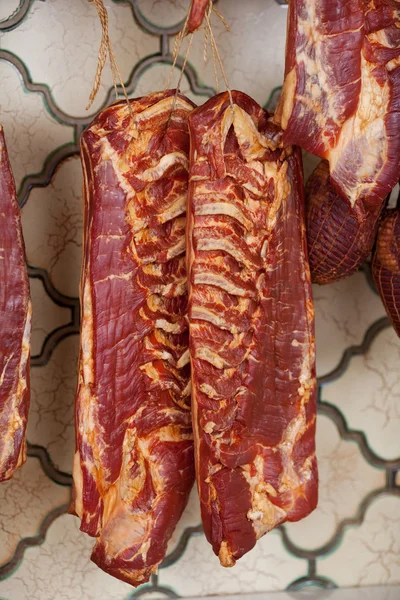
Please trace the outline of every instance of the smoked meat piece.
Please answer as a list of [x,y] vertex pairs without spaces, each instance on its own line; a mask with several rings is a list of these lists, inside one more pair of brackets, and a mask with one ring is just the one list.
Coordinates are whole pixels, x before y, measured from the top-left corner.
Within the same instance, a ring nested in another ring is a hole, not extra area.
[[166,91],[130,101],[131,113],[125,101],[114,104],[100,113],[82,136],[81,149],[84,177],[85,216],[84,221],[84,252],[81,285],[81,341],[76,409],[76,445],[73,502],[69,510],[81,518],[81,530],[97,538],[91,559],[106,572],[135,586],[147,581],[165,555],[168,541],[186,505],[194,480],[193,434],[191,425],[187,311],[187,284],[185,258],[185,237],[189,147],[188,116],[194,105],[183,96]]
[[372,266],[372,273],[374,281],[381,297],[387,313],[398,336],[400,336],[400,212],[399,208],[388,210],[378,229],[378,233]]
[[25,251],[21,225],[20,211],[18,205],[14,180],[9,162],[3,129],[0,125],[0,278],[1,282],[0,303],[0,329],[1,333],[0,368],[0,482],[10,479],[17,468],[26,461],[26,430],[30,399],[30,380],[29,375],[31,320],[32,315],[29,288],[29,283],[25,259]]
[[205,533],[222,565],[230,566],[254,546],[258,538],[284,521],[297,521],[310,513],[317,505],[317,468],[315,452],[316,399],[314,317],[304,218],[303,178],[300,152],[280,147],[281,130],[268,121],[268,114],[250,98],[241,92],[232,92],[233,107],[227,93],[219,94],[191,113],[189,120],[191,143],[188,216],[188,260],[190,351],[192,375],[192,409],[195,444],[196,474]]
[[289,5],[285,81],[276,118],[284,130],[284,145],[296,144],[309,152],[329,161],[332,181],[340,194],[354,206],[359,199],[368,198],[369,202],[382,201],[394,187],[400,175],[400,2],[395,0],[290,0]]
[[306,187],[306,216],[309,259],[312,282],[323,285],[342,280],[357,271],[362,264],[368,257],[374,245],[380,215],[385,202],[374,201],[371,205],[360,199],[353,208],[347,199],[342,198],[333,185],[329,173],[329,163],[323,159],[318,165],[308,180]]
[[202,24],[205,17],[206,11],[209,4],[210,0],[192,0],[187,26],[188,30],[188,33],[192,33],[199,28]]

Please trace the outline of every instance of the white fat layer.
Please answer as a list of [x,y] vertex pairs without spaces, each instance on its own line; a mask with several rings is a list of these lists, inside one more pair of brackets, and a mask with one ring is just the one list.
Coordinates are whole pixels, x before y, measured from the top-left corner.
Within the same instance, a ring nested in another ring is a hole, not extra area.
[[224,201],[220,202],[216,201],[205,204],[200,205],[195,208],[195,215],[201,216],[206,215],[222,215],[229,216],[233,218],[239,222],[249,231],[253,230],[253,225],[250,220],[246,218],[242,211],[234,205],[228,202]]
[[371,178],[373,182],[385,164],[388,151],[388,141],[385,120],[387,107],[390,100],[391,91],[388,80],[382,87],[377,81],[372,72],[373,66],[362,57],[361,61],[362,69],[362,83],[358,109],[354,116],[346,121],[341,131],[337,146],[330,152],[330,169],[333,177],[338,169],[346,169],[346,165],[342,165],[340,161],[349,159],[349,154],[346,150],[349,144],[353,145],[358,148],[360,155],[356,157],[358,161],[357,169],[354,175],[358,183],[356,185],[346,186],[346,182],[341,179],[340,183],[343,187],[348,198],[353,206],[361,195],[371,189]]

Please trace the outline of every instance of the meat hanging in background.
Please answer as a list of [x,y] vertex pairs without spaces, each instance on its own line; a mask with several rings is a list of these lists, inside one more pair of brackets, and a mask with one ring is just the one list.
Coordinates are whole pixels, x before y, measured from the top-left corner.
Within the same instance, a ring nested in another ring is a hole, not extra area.
[[135,586],[147,581],[165,555],[168,541],[186,505],[194,479],[193,436],[191,427],[187,311],[187,284],[185,258],[185,230],[188,177],[188,116],[194,105],[183,96],[170,91],[130,101],[131,111],[125,102],[116,103],[99,114],[83,135],[81,145],[85,195],[84,251],[81,285],[82,326],[76,411],[76,446],[72,511],[81,518],[81,530],[97,538],[91,559],[106,572]]
[[188,247],[190,350],[192,375],[192,407],[195,442],[196,474],[205,533],[223,566],[230,566],[254,546],[258,538],[284,521],[297,521],[310,513],[317,505],[317,467],[315,454],[316,390],[315,370],[314,317],[304,219],[303,180],[300,152],[280,147],[280,129],[268,122],[268,114],[250,98],[241,92],[232,92],[233,107],[227,93],[219,94],[191,113],[189,120],[191,143],[188,219]]
[[368,257],[374,245],[380,214],[385,202],[379,202],[375,201],[370,204],[366,200],[358,200],[354,207],[336,191],[329,175],[329,165],[327,161],[322,160],[311,175],[306,186],[306,214],[308,249],[312,282],[320,284],[327,284],[342,280],[357,271],[362,264]]
[[209,4],[212,0],[192,0],[190,10],[188,17],[187,27],[188,33],[192,33],[199,28],[202,24],[205,17],[206,11]]
[[1,282],[0,305],[0,329],[1,333],[0,366],[0,482],[11,478],[17,468],[26,461],[26,429],[30,398],[30,384],[29,373],[31,318],[32,314],[29,289],[29,283],[25,260],[25,253],[20,214],[18,205],[14,180],[9,162],[3,129],[0,125],[0,278]]
[[375,250],[372,265],[372,272],[373,278],[384,305],[387,313],[398,336],[400,337],[400,208],[388,210],[379,227]]
[[285,82],[276,117],[284,130],[284,145],[294,144],[329,161],[332,182],[340,194],[354,206],[358,200],[368,198],[369,203],[382,201],[396,184],[400,176],[400,2],[391,0],[289,0]]

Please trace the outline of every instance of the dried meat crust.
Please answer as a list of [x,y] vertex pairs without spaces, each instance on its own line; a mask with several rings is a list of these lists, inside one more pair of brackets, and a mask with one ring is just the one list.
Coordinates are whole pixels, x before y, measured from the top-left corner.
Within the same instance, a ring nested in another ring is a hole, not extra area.
[[254,546],[258,538],[283,522],[299,520],[309,514],[317,505],[317,469],[315,453],[316,388],[315,371],[314,316],[305,234],[303,184],[300,153],[280,148],[281,131],[268,121],[268,114],[244,93],[232,92],[233,107],[227,93],[219,94],[190,114],[191,158],[188,213],[188,247],[190,350],[192,377],[192,408],[195,445],[196,475],[205,533],[224,566],[230,566]]
[[167,91],[130,101],[131,113],[124,101],[103,110],[82,136],[81,149],[84,177],[85,216],[84,231],[84,252],[81,283],[81,342],[76,410],[76,451],[74,463],[74,490],[71,508],[81,519],[81,530],[97,538],[91,559],[105,571],[135,586],[147,581],[165,555],[168,541],[186,505],[194,479],[193,435],[191,426],[187,310],[187,284],[185,258],[185,226],[188,180],[188,116],[194,105],[183,96]]
[[400,337],[400,209],[387,210],[386,214],[379,227],[375,250],[372,265],[372,275],[378,291],[381,297],[387,313],[398,336]]
[[192,0],[187,25],[188,33],[192,33],[199,28],[202,24],[205,17],[206,11],[209,4],[212,0]]
[[26,429],[30,398],[30,381],[29,374],[31,319],[32,313],[29,289],[29,283],[25,260],[25,251],[21,225],[21,219],[17,199],[14,179],[8,157],[3,129],[0,125],[0,279],[2,283],[0,290],[0,327],[2,339],[0,350],[0,482],[11,478],[17,468],[26,461]]
[[372,203],[382,201],[395,185],[400,175],[400,2],[392,0],[290,0],[289,5],[285,82],[276,118],[284,130],[284,141],[286,145],[294,144],[329,161],[332,181],[340,194],[354,206],[359,199]]
[[306,215],[309,258],[312,282],[322,285],[339,281],[356,272],[372,251],[376,236],[380,215],[385,203],[385,201],[368,204],[359,199],[353,207],[349,201],[341,196],[333,186],[329,173],[329,164],[324,159],[316,168],[309,178],[306,188]]

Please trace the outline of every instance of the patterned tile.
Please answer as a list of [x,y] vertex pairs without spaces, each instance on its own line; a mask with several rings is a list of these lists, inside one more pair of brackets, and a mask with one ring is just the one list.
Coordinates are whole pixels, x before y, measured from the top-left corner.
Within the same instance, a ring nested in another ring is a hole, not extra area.
[[27,548],[23,562],[17,571],[9,578],[0,582],[0,594],[10,600],[76,600],[80,599],[91,600],[124,600],[132,590],[131,586],[121,582],[106,574],[90,561],[90,555],[93,544],[93,539],[79,531],[77,519],[70,515],[64,515],[55,520],[49,529],[44,544],[35,548]]
[[400,374],[399,370],[400,354],[400,341],[391,327],[387,328],[378,335],[365,355],[352,358],[349,368],[340,379],[329,385],[323,391],[323,400],[330,402],[340,409],[344,415],[350,428],[364,431],[372,448],[379,456],[388,460],[400,457]]
[[76,384],[76,374],[79,345],[78,336],[71,336],[59,343],[54,351],[48,364],[43,367],[31,367],[31,407],[28,424],[28,438],[31,443],[43,445],[48,451],[57,468],[66,472],[71,472],[75,444],[74,429],[74,412],[73,408]]
[[306,561],[297,558],[288,554],[283,546],[280,534],[275,531],[267,535],[259,541],[256,548],[239,560],[233,568],[227,569],[220,566],[218,558],[213,554],[211,547],[204,536],[191,538],[185,553],[179,561],[167,569],[160,571],[159,580],[160,585],[165,585],[172,588],[175,592],[184,597],[227,594],[243,592],[258,592],[284,589],[293,580],[304,575],[306,571]]
[[30,278],[30,288],[32,304],[32,326],[31,349],[31,354],[34,355],[40,354],[45,338],[51,331],[64,324],[69,322],[70,318],[70,310],[59,306],[53,302],[51,298],[47,295],[41,280]]
[[[1,90],[0,94],[1,114],[0,119],[4,128],[10,160],[18,189],[24,176],[31,173],[41,172],[46,157],[57,147],[72,141],[73,137],[73,128],[58,123],[47,114],[42,97],[39,93],[26,93],[21,84],[21,79],[18,73],[12,65],[0,60],[0,72]],[[3,48],[3,40],[7,34],[0,34],[1,45]]]
[[336,552],[319,561],[318,573],[332,576],[340,586],[349,586],[358,585],[363,586],[383,584],[396,584],[400,582],[400,498],[386,495],[376,499],[368,509],[363,524],[359,527],[351,528],[347,530],[341,545]]
[[[360,272],[343,281],[325,286],[313,285],[313,292],[315,304],[316,320],[317,370],[319,376],[325,375],[335,368],[339,362],[344,351],[348,346],[361,344],[366,331],[377,319],[385,315],[384,309],[381,300],[371,289],[363,273]],[[348,404],[349,393],[345,391],[343,401]],[[329,387],[330,394],[333,388]]]
[[[227,32],[223,24],[214,13],[212,17],[212,25],[225,72],[231,89],[238,89],[252,96],[255,100],[264,105],[268,99],[270,93],[273,88],[282,84],[284,68],[285,38],[286,24],[286,11],[279,6],[275,2],[262,0],[248,0],[244,3],[237,3],[230,0],[219,0],[218,9],[223,15],[232,31]],[[189,57],[189,61],[200,75],[201,81],[209,86],[215,87],[215,76],[211,50],[209,47],[207,61],[204,65],[204,33],[200,31],[195,34]],[[225,89],[223,80],[219,73],[221,89]]]
[[306,519],[297,523],[292,523],[285,526],[290,540],[300,548],[308,550],[313,550],[331,541],[338,528],[344,519],[355,517],[359,507],[360,499],[365,497],[372,490],[384,487],[385,483],[385,474],[383,470],[373,468],[364,459],[356,443],[342,441],[335,424],[328,418],[321,415],[318,420],[317,429],[317,454],[319,462],[319,474],[320,478],[319,495],[319,504],[316,510]]
[[20,4],[20,0],[8,0],[5,4],[5,2],[0,3],[0,21],[4,21],[6,20],[14,14],[14,12],[18,9]]
[[[18,28],[2,35],[2,48],[17,54],[29,68],[33,81],[47,84],[51,89],[54,99],[62,111],[68,114],[81,117],[87,114],[85,110],[94,79],[101,36],[101,28],[94,4],[83,0],[76,0],[66,3],[61,0],[54,0],[49,2],[34,2],[27,18]],[[157,52],[159,45],[158,39],[147,34],[137,26],[133,19],[132,12],[128,4],[115,5],[112,1],[108,0],[105,4],[109,12],[110,36],[121,74],[125,82],[128,78],[132,67],[144,54]],[[108,90],[112,84],[110,69],[107,63],[97,99],[91,110],[93,114],[104,101]]]
[[[165,89],[171,72],[171,65],[166,65],[154,64],[143,73],[140,78],[134,92],[129,95],[132,97],[139,97],[155,91]],[[192,100],[195,104],[199,105],[206,101],[208,97],[205,92],[203,96],[195,94],[191,91],[190,84],[186,75],[184,75],[180,87],[182,93]],[[169,87],[173,90],[177,85],[180,74],[180,70],[175,66],[172,76],[171,82]]]
[[29,263],[47,269],[56,288],[63,294],[74,297],[78,296],[82,245],[82,228],[83,224],[82,207],[82,174],[79,156],[65,160],[61,163],[49,185],[44,188],[35,188],[31,193],[28,201],[22,211],[22,220],[27,256]]
[[[28,458],[24,466],[16,472],[13,478],[0,486],[0,566],[9,561],[15,551],[18,543],[22,537],[34,536],[39,528],[40,524],[44,518],[53,508],[65,504],[69,499],[70,489],[54,483],[46,477],[38,460],[34,458]],[[4,593],[0,581],[0,594]]]
[[174,26],[185,19],[189,4],[187,0],[137,0],[137,5],[144,18],[153,25],[160,28],[165,28]]

